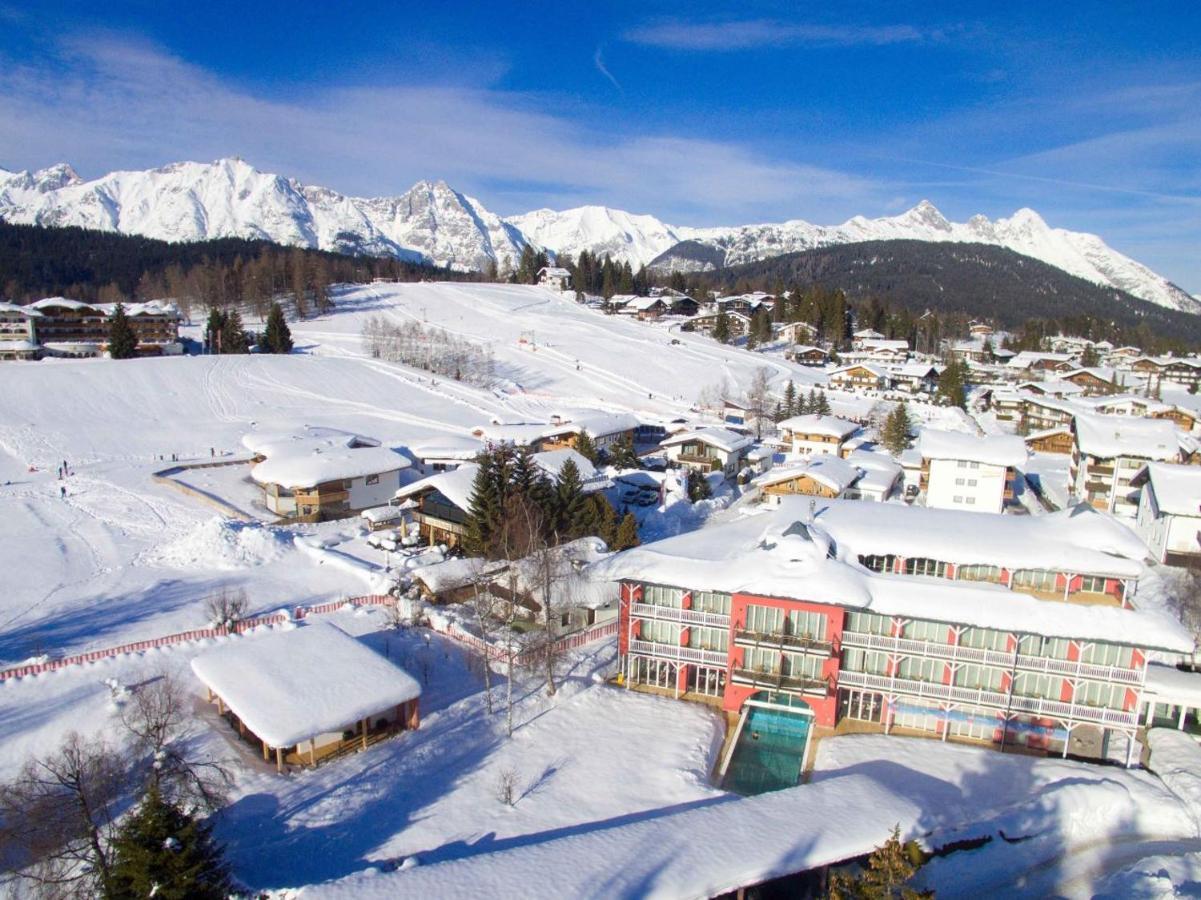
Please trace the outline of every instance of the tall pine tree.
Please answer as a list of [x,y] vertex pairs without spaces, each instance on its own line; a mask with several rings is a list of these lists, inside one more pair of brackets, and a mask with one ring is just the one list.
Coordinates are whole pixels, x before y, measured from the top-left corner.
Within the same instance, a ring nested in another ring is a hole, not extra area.
[[262,349],[272,354],[286,354],[291,352],[293,348],[293,343],[283,310],[278,302],[272,302],[266,322]]
[[585,508],[585,498],[582,488],[582,482],[578,468],[572,459],[568,459],[560,469],[555,483],[557,532],[562,538],[571,539],[582,535],[576,532],[591,518]]
[[249,352],[249,347],[245,331],[239,311],[235,308],[230,310],[225,314],[220,341],[220,353],[225,354],[243,354]]
[[151,897],[167,900],[224,900],[234,889],[219,846],[212,838],[210,827],[164,799],[153,784],[139,807],[122,825],[113,845],[114,856],[110,900],[141,900]]
[[110,325],[108,344],[109,355],[113,359],[129,359],[137,355],[138,338],[126,313],[123,304],[117,303]]
[[614,540],[610,543],[610,550],[618,551],[632,548],[640,544],[637,521],[632,512],[627,511],[621,520],[618,526]]

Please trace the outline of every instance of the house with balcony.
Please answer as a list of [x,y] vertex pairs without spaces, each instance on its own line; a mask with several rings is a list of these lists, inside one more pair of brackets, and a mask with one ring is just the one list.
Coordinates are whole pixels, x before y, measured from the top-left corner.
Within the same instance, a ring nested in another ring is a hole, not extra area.
[[830,415],[806,414],[785,419],[776,425],[781,434],[781,441],[788,453],[798,457],[805,457],[826,455],[843,456],[847,441],[862,430],[857,423]]
[[367,509],[389,504],[400,485],[401,472],[412,464],[407,457],[379,444],[375,439],[330,428],[305,427],[294,432],[263,433],[253,432],[242,437],[242,444],[255,454],[256,463],[251,470],[251,478],[262,488],[264,505],[269,511],[282,518],[311,522],[355,516]]
[[829,362],[829,355],[826,350],[816,346],[805,344],[797,344],[785,352],[786,358],[801,365],[812,367],[823,367]]
[[708,427],[692,431],[681,432],[662,441],[660,445],[664,450],[669,461],[685,468],[707,474],[720,471],[728,480],[734,478],[743,467],[752,445],[751,438],[722,428]]
[[1114,370],[1100,367],[1091,367],[1072,370],[1059,375],[1060,380],[1074,384],[1081,388],[1085,396],[1101,396],[1115,393],[1121,389]]
[[[774,511],[638,547],[597,564],[595,576],[621,582],[619,653],[623,685],[718,706],[745,723],[747,706],[757,700],[798,707],[826,734],[848,721],[857,730],[906,730],[944,740],[959,739],[1104,759],[1123,747],[1128,765],[1134,762],[1149,652],[1180,654],[1193,650],[1192,635],[1169,619],[1127,606],[1045,599],[1029,592],[974,581],[987,566],[1027,572],[1060,562],[1065,543],[1080,549],[1076,562],[1115,567],[1095,544],[1142,555],[1141,541],[1115,523],[1089,511],[1078,522],[1060,521],[1021,535],[1022,520],[896,507],[896,517],[872,525],[877,513],[893,512],[892,506],[825,500],[813,514],[808,498],[788,498]],[[867,567],[858,560],[889,539],[923,560],[964,552],[965,577],[909,577]],[[969,528],[986,517],[998,521],[997,544]],[[1113,553],[1117,566],[1134,579],[1144,570],[1139,560]],[[832,527],[828,512],[852,509],[851,520]],[[1056,536],[1051,553],[1038,540],[1044,535]],[[875,545],[856,544],[859,535],[870,536]],[[1079,534],[1064,538],[1074,523]]]
[[834,369],[827,374],[828,385],[833,388],[851,391],[860,390],[882,390],[888,386],[888,378],[884,370],[860,363],[851,365]]
[[556,291],[570,290],[572,280],[570,270],[562,267],[544,267],[537,272],[538,284]]
[[1129,518],[1136,518],[1139,502],[1139,488],[1132,483],[1136,475],[1149,462],[1175,462],[1180,459],[1181,451],[1176,426],[1170,421],[1121,416],[1107,416],[1080,413],[1072,419],[1073,446],[1069,472],[1069,485],[1075,498],[1096,508]]
[[1072,451],[1073,441],[1071,429],[1065,426],[1059,426],[1054,428],[1033,432],[1026,435],[1024,439],[1028,450],[1032,453],[1042,453],[1058,455],[1070,455]]
[[863,472],[851,463],[832,455],[822,455],[810,459],[799,465],[787,466],[771,470],[767,475],[755,480],[763,501],[770,504],[778,503],[782,497],[802,495],[826,498],[841,497],[861,479]]
[[921,431],[917,447],[923,459],[920,489],[925,494],[927,507],[990,513],[999,513],[1015,500],[1018,468],[1026,463],[1029,454],[1021,437],[1006,435],[975,436],[970,434],[926,428]]
[[8,303],[0,303],[0,360],[31,360],[40,358],[41,354],[36,326],[37,322],[43,315],[39,310]]
[[1189,566],[1201,560],[1201,467],[1149,461],[1131,480],[1131,486],[1140,490],[1136,526],[1155,559],[1162,563],[1179,566]]

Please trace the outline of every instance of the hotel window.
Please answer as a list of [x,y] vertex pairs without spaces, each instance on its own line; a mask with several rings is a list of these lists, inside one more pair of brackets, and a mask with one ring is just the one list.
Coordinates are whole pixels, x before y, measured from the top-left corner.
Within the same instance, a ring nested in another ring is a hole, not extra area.
[[1086,592],[1101,593],[1105,593],[1106,587],[1106,578],[1102,576],[1090,576],[1086,575],[1081,577],[1080,582],[1079,591]]
[[791,611],[788,615],[788,624],[787,633],[797,636],[807,635],[816,640],[824,640],[826,635],[826,626],[827,620],[826,616],[820,613],[808,611]]
[[953,498],[953,502],[956,504],[962,504],[964,498],[960,495],[955,495]]
[[955,486],[963,486],[965,483],[965,479],[961,477],[955,479]]
[[821,673],[822,659],[812,656],[786,653],[783,657],[783,670],[788,676],[813,680],[820,679]]
[[653,605],[672,608],[680,608],[682,604],[682,590],[678,588],[673,588],[656,585],[647,585],[644,590],[643,602]]
[[956,570],[956,576],[957,580],[996,583],[1001,583],[1001,569],[996,566],[971,564],[959,566]]
[[905,575],[923,575],[941,577],[946,577],[946,563],[943,561],[925,558],[910,558],[905,561]]
[[753,605],[747,605],[746,620],[746,629],[753,632],[765,634],[781,633],[783,628],[784,611],[778,608]]
[[705,612],[729,615],[730,611],[731,596],[726,593],[703,591],[693,592],[693,609]]
[[878,651],[867,651],[856,649],[847,649],[843,651],[841,663],[843,669],[854,672],[879,675],[885,675],[887,672],[888,658],[886,654]]
[[1013,572],[1012,579],[1012,586],[1041,591],[1057,591],[1057,573],[1051,571],[1038,569],[1020,569]]
[[978,486],[978,479],[968,479],[967,486],[974,487]]
[[946,669],[946,664],[943,660],[931,659],[907,658],[900,661],[898,669],[898,678],[928,682],[942,682]]
[[693,627],[690,632],[689,646],[700,649],[725,652],[728,647],[728,632],[724,629],[719,628]]
[[1123,709],[1126,696],[1127,688],[1121,685],[1086,681],[1078,683],[1075,694],[1075,702],[1079,704],[1119,709]]
[[1133,667],[1133,648],[1126,646],[1115,645],[1103,643],[1085,644],[1081,648],[1080,658],[1082,662],[1091,664],[1129,668]]
[[379,474],[371,474],[366,476],[366,480],[365,481],[366,485],[377,485],[379,482]]
[[955,686],[978,690],[1000,691],[1004,672],[999,669],[975,665],[962,665],[955,673],[953,681]]
[[1000,652],[1007,652],[1009,637],[1007,632],[984,628],[968,628],[961,634],[959,643],[963,646]]
[[673,645],[678,645],[680,638],[680,626],[674,623],[655,620],[641,620],[639,639],[655,643]]
[[891,632],[891,618],[873,613],[851,611],[846,614],[846,630],[858,633],[888,636]]
[[918,620],[907,623],[902,630],[902,638],[944,644],[948,642],[949,632],[949,626],[942,623]]
[[890,554],[888,555],[868,555],[860,556],[859,560],[862,565],[872,571],[879,573],[893,571],[896,557]]
[[743,668],[754,672],[775,674],[780,671],[781,655],[778,651],[764,648],[748,648],[744,653],[744,663]]
[[1029,673],[1018,673],[1014,683],[1014,694],[1022,696],[1057,700],[1061,698],[1063,680],[1060,676],[1044,675]]

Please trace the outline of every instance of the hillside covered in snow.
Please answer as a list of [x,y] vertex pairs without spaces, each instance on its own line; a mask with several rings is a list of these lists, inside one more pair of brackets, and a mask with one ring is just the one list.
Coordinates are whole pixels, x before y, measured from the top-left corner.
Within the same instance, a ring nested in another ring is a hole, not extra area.
[[1116,288],[1158,305],[1191,312],[1201,311],[1201,303],[1164,277],[1108,246],[1099,236],[1051,227],[1030,208],[994,220],[978,215],[961,224],[949,221],[927,200],[898,216],[871,219],[858,215],[839,225],[815,225],[799,219],[782,223],[705,228],[669,225],[656,218],[595,205],[560,211],[543,209],[504,219],[442,181],[422,181],[396,197],[358,198],[258,170],[238,158],[206,163],[182,162],[147,171],[114,172],[86,182],[64,163],[32,173],[0,171],[0,217],[15,223],[85,227],[182,242],[237,236],[340,252],[399,257],[465,270],[513,267],[527,242],[556,253],[578,254],[582,250],[664,270],[694,271],[742,264],[798,251],[843,244],[893,239],[989,244],[1010,249],[1097,284]]

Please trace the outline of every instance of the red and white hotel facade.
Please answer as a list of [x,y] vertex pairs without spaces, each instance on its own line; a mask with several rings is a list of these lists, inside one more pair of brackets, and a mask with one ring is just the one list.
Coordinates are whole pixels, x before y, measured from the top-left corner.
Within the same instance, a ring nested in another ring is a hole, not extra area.
[[[1106,608],[1112,622],[1139,615],[1125,602],[1134,580],[1099,572],[1022,569],[891,556],[857,557],[864,568],[892,573],[881,577],[854,567],[875,593],[889,593],[899,582],[940,597],[937,617],[894,610],[886,612],[821,597],[821,579],[799,577],[784,597],[776,579],[770,591],[705,591],[666,583],[661,568],[644,581],[628,568],[621,579],[620,652],[624,682],[671,690],[677,697],[719,697],[724,710],[736,713],[756,691],[781,692],[804,700],[813,710],[817,726],[833,727],[845,718],[875,723],[888,733],[894,726],[928,732],[943,738],[966,738],[1082,755],[1109,755],[1109,738],[1116,733],[1125,737],[1128,757],[1138,726],[1149,649],[1184,652],[1183,638],[1152,630],[1113,628],[1101,640],[1092,626],[1073,636],[1060,611],[1086,617],[1091,609]],[[978,616],[946,615],[961,595],[964,606],[986,602],[998,608],[984,628]],[[966,581],[1000,583],[1022,597],[994,589],[985,592]],[[755,583],[754,558],[749,558],[742,582]],[[1058,607],[1049,618],[1037,614],[1044,603]],[[911,582],[904,574],[935,576]],[[831,559],[825,565],[847,566]]]

